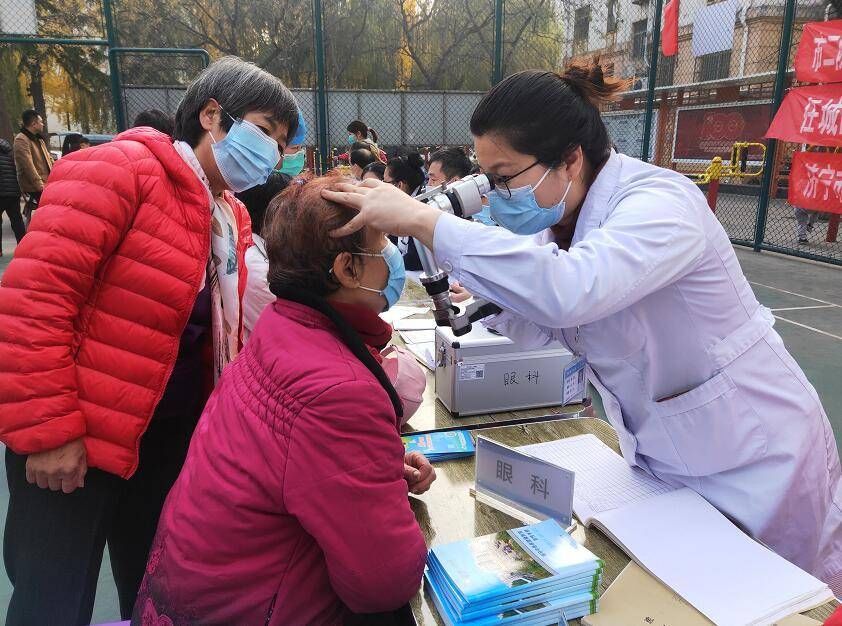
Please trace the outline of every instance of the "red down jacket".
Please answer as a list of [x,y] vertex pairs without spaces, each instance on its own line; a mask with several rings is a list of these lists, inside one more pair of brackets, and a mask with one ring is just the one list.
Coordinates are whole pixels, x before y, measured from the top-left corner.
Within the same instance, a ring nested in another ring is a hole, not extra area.
[[[179,340],[206,272],[210,241],[210,202],[206,187],[174,149],[168,136],[144,127],[122,133],[113,142],[67,155],[56,164],[28,232],[2,278],[0,304],[0,440],[21,455],[53,449],[84,436],[89,465],[128,478],[137,467],[139,441],[166,386],[179,349]],[[250,238],[250,225],[247,233],[241,228],[239,248]],[[232,196],[225,196],[237,212],[246,213]]]

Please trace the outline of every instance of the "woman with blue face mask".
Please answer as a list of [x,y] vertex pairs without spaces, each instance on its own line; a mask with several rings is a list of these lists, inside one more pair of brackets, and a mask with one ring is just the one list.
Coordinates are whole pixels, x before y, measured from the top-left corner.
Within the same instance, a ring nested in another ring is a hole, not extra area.
[[249,340],[212,395],[198,425],[182,473],[166,501],[134,616],[180,624],[348,624],[351,613],[368,615],[353,623],[383,623],[370,614],[394,611],[405,605],[419,589],[426,559],[425,542],[406,495],[428,490],[436,474],[422,454],[405,452],[398,430],[406,408],[401,394],[386,372],[386,358],[379,351],[391,339],[392,329],[378,314],[396,301],[403,287],[402,258],[382,232],[367,228],[338,239],[329,234],[354,216],[351,210],[322,199],[321,190],[333,187],[335,177],[297,179],[270,203],[264,228],[269,261],[268,281],[277,299],[263,312]]
[[[379,138],[377,133],[374,129],[369,127],[366,123],[359,120],[355,120],[348,124],[347,130],[348,132],[347,142],[351,150],[361,147],[367,147],[372,153],[377,160],[385,163],[387,158],[385,152],[378,147]],[[347,160],[349,153],[342,155],[338,155],[341,160]],[[354,144],[365,144],[365,146],[358,146]]]
[[6,624],[89,624],[104,546],[107,540],[123,619],[130,618],[164,499],[180,471],[192,433],[210,388],[241,348],[240,295],[246,274],[243,259],[250,236],[248,213],[232,194],[265,182],[280,160],[280,153],[297,127],[298,107],[290,91],[276,77],[235,57],[210,64],[189,86],[178,108],[172,137],[143,126],[120,133],[114,141],[65,156],[53,168],[36,216],[2,279],[0,311],[16,320],[0,328],[2,360],[9,365],[0,375],[0,437],[5,445],[10,505],[6,523],[5,563],[16,581]]
[[599,392],[626,461],[672,484],[695,490],[755,538],[842,593],[842,477],[834,436],[819,398],[773,328],[773,315],[755,299],[727,235],[696,186],[683,175],[614,152],[599,110],[627,85],[605,76],[600,66],[572,66],[563,73],[528,71],[507,77],[482,98],[470,121],[479,163],[496,187],[489,195],[491,217],[504,228],[487,227],[445,214],[372,181],[325,194],[361,211],[341,236],[364,224],[394,234],[415,237],[432,250],[440,266],[472,293],[498,304],[504,311],[486,322],[527,347],[559,340],[587,364],[588,379]]

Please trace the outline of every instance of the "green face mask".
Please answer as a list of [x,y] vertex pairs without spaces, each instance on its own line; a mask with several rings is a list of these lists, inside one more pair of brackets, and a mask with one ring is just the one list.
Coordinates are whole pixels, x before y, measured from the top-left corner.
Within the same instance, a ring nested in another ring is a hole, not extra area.
[[304,168],[306,156],[306,151],[304,148],[293,154],[286,154],[283,156],[282,167],[276,171],[293,177],[299,175]]

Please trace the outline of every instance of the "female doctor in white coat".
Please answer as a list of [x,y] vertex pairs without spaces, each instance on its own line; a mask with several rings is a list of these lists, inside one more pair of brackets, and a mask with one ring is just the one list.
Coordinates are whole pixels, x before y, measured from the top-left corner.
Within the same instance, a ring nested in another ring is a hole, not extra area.
[[839,597],[842,587],[842,521],[839,460],[834,436],[816,392],[777,335],[770,312],[759,304],[744,276],[728,238],[697,187],[684,176],[614,152],[597,107],[613,98],[624,85],[604,78],[601,67],[571,67],[562,75],[531,70],[508,77],[484,96],[472,116],[471,128],[480,165],[497,183],[489,197],[491,215],[505,230],[460,219],[415,201],[391,186],[368,180],[324,195],[361,211],[338,235],[369,225],[378,230],[418,239],[432,250],[440,266],[472,293],[498,303],[505,311],[486,322],[509,337],[536,347],[555,338],[587,359],[589,378],[601,395],[610,423],[617,430],[624,459],[673,485],[691,487],[752,535],[786,558],[829,583]]

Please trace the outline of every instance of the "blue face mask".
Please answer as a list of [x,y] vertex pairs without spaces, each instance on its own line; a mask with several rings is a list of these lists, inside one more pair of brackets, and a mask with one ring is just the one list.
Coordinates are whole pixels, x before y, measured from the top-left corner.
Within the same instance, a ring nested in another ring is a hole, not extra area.
[[480,212],[471,216],[473,220],[477,221],[484,224],[491,226],[497,226],[497,223],[492,219],[489,205],[484,205]]
[[349,134],[347,139],[349,145],[352,145],[357,142],[357,137],[353,134]]
[[220,173],[229,189],[237,193],[265,183],[280,159],[279,145],[252,122],[231,118],[234,122],[227,134],[222,140],[216,141],[211,132],[213,155]]
[[390,241],[384,248],[381,254],[363,253],[353,253],[359,256],[382,256],[386,262],[389,272],[387,283],[383,289],[376,289],[367,287],[360,285],[359,288],[370,292],[377,293],[385,298],[387,302],[386,310],[392,307],[397,302],[401,295],[405,284],[405,269],[403,257],[395,244]]
[[304,167],[306,156],[306,150],[302,148],[302,149],[295,153],[294,154],[284,155],[281,169],[276,170],[279,172],[294,177],[300,174]]
[[546,178],[551,170],[549,168],[535,186],[529,185],[511,190],[511,198],[505,198],[496,189],[487,194],[491,218],[505,228],[516,234],[525,235],[537,234],[559,222],[565,211],[565,199],[572,184],[572,179],[569,183],[560,201],[552,207],[544,208],[539,206],[535,197],[535,191]]

